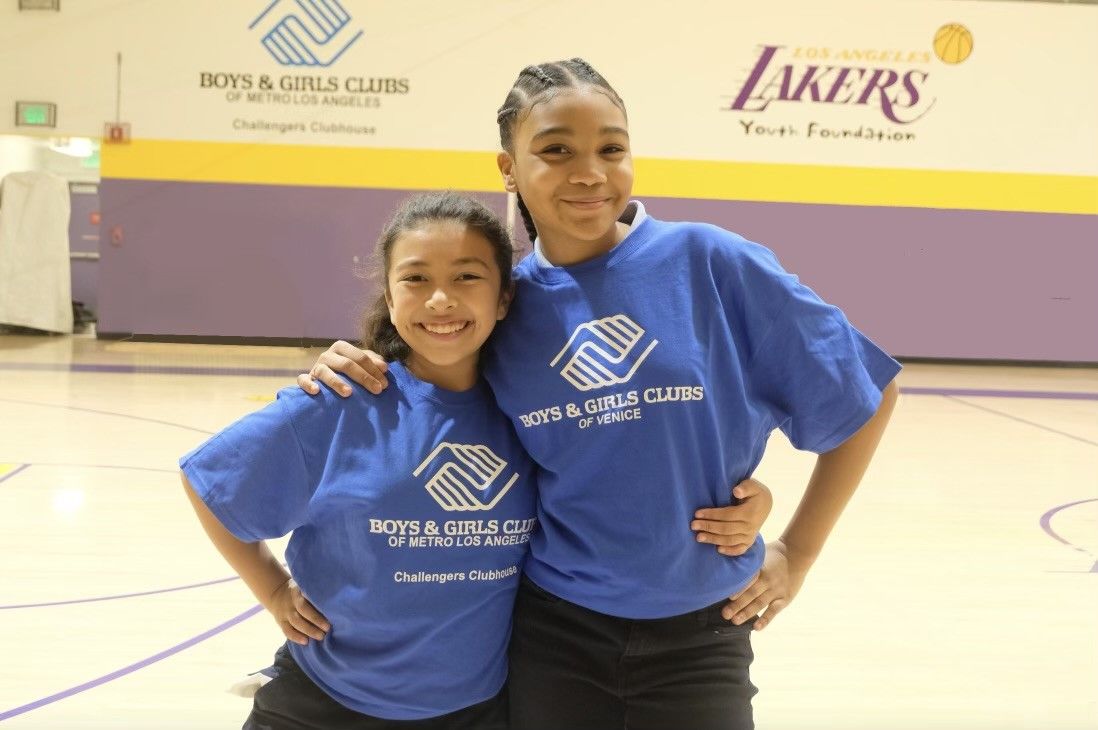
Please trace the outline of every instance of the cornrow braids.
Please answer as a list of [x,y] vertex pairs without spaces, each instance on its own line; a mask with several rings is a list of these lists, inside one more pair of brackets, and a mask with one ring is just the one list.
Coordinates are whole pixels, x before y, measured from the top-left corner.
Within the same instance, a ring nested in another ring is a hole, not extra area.
[[531,65],[526,67],[520,72],[520,76],[524,74],[531,75],[547,86],[551,86],[553,83],[553,78],[538,66]]
[[[580,57],[566,60],[527,66],[521,70],[504,102],[497,111],[501,148],[510,153],[514,153],[513,136],[519,117],[535,103],[551,96],[559,90],[589,85],[602,89],[625,114],[624,103],[608,81],[586,61]],[[520,195],[518,199],[518,207],[530,241],[534,241],[537,236],[536,228],[528,209]]]
[[602,89],[625,112],[623,101],[607,80],[586,61],[580,57],[566,60],[528,66],[522,69],[502,105],[497,111],[497,123],[500,128],[501,147],[512,152],[514,126],[519,115],[546,94],[551,94],[554,90],[590,85]]
[[579,57],[575,57],[569,60],[570,63],[584,70],[589,76],[600,76],[596,70],[585,60]]
[[531,245],[537,239],[537,231],[532,217],[525,203],[520,195],[516,194],[518,208]]

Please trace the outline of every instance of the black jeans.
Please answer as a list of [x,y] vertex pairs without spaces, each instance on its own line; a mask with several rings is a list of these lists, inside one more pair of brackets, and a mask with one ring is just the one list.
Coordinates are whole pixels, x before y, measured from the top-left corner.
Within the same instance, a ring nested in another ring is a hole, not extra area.
[[274,667],[275,677],[258,690],[254,698],[253,709],[241,730],[507,730],[507,710],[506,689],[493,699],[438,717],[421,720],[388,720],[361,714],[340,704],[313,683],[292,658],[285,645],[276,652]]
[[752,620],[738,627],[723,619],[719,611],[727,601],[687,614],[656,620],[632,620],[604,615],[570,603],[523,579],[516,604],[511,645],[509,688],[512,730],[749,730],[754,727],[751,700],[758,690],[750,682]]

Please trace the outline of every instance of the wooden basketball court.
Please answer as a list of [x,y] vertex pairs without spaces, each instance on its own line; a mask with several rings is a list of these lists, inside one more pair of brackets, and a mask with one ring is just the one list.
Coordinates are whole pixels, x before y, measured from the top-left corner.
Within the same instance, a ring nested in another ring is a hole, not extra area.
[[[951,728],[1098,728],[1098,369],[929,365],[913,364],[900,375],[903,395],[876,463],[795,603],[755,640],[756,719],[760,730],[804,728]],[[239,728],[250,703],[225,691],[242,676],[267,665],[282,636],[206,540],[179,486],[177,457],[241,415],[260,407],[315,359],[318,350],[103,342],[88,336],[29,337],[0,335],[0,627],[7,647],[0,677],[0,720],[6,728]],[[813,457],[794,451],[779,434],[758,474],[776,494],[768,535],[777,536],[806,481]]]

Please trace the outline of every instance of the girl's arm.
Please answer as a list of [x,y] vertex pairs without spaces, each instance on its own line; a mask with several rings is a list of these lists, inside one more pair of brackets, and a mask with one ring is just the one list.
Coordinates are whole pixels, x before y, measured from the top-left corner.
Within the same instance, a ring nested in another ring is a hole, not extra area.
[[[747,552],[772,506],[772,495],[767,487],[751,478],[735,486],[733,493],[741,503],[731,506],[698,510],[691,525],[699,542],[712,544],[722,555],[737,556]],[[297,375],[297,384],[304,391],[314,395],[320,391],[317,380],[344,398],[349,397],[353,392],[344,377],[363,385],[370,393],[378,394],[389,385],[385,376],[387,365],[381,356],[369,350],[364,350],[341,340],[334,343],[320,355],[310,372]]]
[[260,602],[274,617],[287,639],[303,645],[307,644],[309,639],[322,640],[330,626],[324,616],[305,598],[287,570],[280,564],[263,541],[249,543],[239,540],[224,526],[195,492],[185,474],[181,474],[182,483],[204,529],[216,548],[238,574]]
[[315,396],[319,391],[318,380],[343,397],[349,397],[353,391],[339,373],[364,386],[367,390],[376,395],[381,393],[389,384],[385,376],[388,365],[380,355],[368,350],[363,350],[347,342],[338,340],[322,353],[308,374],[298,374],[297,383],[302,390]]
[[894,380],[882,391],[882,399],[877,411],[856,433],[836,448],[819,456],[813,473],[795,513],[780,539],[768,544],[763,568],[753,581],[722,610],[725,618],[739,624],[764,611],[755,624],[755,629],[761,630],[792,601],[803,583],[807,573],[820,553],[827,538],[863,476],[879,443],[897,400],[898,386]]

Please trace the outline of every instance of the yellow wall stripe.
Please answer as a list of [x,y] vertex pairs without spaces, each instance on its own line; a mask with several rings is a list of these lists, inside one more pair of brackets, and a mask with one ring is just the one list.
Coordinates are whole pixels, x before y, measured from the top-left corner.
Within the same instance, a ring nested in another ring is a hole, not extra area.
[[136,140],[126,144],[103,144],[101,151],[101,177],[198,182],[241,183],[370,188],[421,189],[450,188],[477,191],[500,191],[501,182],[491,154],[479,152],[416,150],[149,140]]
[[660,160],[637,160],[637,179],[647,181],[637,189],[642,195],[867,206],[904,207],[1086,214],[1098,214],[1098,177],[1036,174],[900,169],[886,169],[806,165]]
[[[680,160],[644,158],[636,160],[637,182],[634,192],[639,196],[872,206],[1098,214],[1098,176],[978,172]],[[103,144],[100,167],[104,178],[421,190],[447,188],[484,192],[502,191],[493,153],[432,150],[416,150],[153,140],[136,140],[128,144]]]

